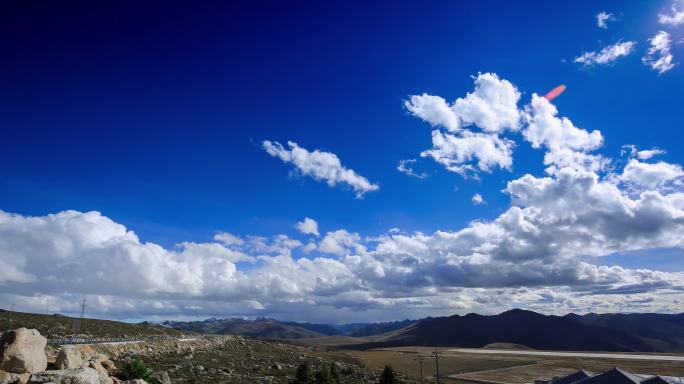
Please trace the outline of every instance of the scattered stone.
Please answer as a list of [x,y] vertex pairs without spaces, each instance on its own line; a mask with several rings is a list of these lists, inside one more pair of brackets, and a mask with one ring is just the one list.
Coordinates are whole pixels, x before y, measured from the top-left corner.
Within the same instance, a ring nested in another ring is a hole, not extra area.
[[42,371],[47,368],[47,358],[45,352],[45,348],[48,340],[35,329],[20,328],[18,329],[5,332],[0,339],[0,369],[12,373],[30,373]]
[[151,375],[152,379],[151,380],[151,384],[172,384],[171,380],[167,372],[166,371],[162,371],[160,372],[156,372]]
[[112,361],[108,358],[102,361],[101,360],[101,365],[109,372],[113,372],[117,369],[115,365]]
[[60,384],[100,384],[98,372],[91,368],[80,368],[78,369],[69,369],[48,371],[40,372],[32,374],[28,382],[30,384],[45,384],[49,383]]
[[79,349],[73,346],[69,345],[64,345],[60,350],[57,356],[55,364],[58,370],[69,369],[74,369],[79,368],[84,364],[83,359],[81,353]]

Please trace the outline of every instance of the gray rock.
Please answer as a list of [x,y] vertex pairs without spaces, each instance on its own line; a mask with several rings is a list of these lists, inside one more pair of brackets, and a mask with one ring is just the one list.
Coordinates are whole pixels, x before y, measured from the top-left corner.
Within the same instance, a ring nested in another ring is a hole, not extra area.
[[45,352],[45,348],[48,340],[35,329],[20,328],[3,333],[0,339],[0,369],[12,373],[32,373],[42,371],[47,368],[47,358]]
[[0,384],[26,384],[30,376],[31,375],[27,373],[21,374],[5,372],[6,371],[0,371]]
[[100,379],[97,371],[91,368],[79,368],[77,369],[70,369],[46,371],[32,374],[29,380],[28,384],[45,384],[49,383],[62,384],[100,384]]
[[171,380],[167,372],[165,371],[159,371],[161,372],[156,372],[151,375],[151,383],[154,384],[172,384]]
[[55,364],[58,370],[69,369],[73,369],[80,368],[84,362],[80,351],[75,347],[71,345],[64,345],[60,350],[57,356]]

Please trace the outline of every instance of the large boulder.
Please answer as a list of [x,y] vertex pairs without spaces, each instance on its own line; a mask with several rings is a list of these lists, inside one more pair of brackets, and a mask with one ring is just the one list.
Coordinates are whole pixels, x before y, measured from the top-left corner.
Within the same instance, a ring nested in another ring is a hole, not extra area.
[[40,372],[32,374],[29,380],[28,384],[44,384],[48,383],[61,384],[100,384],[98,372],[91,368],[79,368],[77,369],[73,369],[55,370]]
[[88,364],[88,367],[95,369],[98,374],[99,378],[99,383],[102,384],[113,384],[113,379],[108,376],[108,372],[102,365],[99,360],[90,360]]
[[81,353],[79,349],[73,346],[69,345],[64,345],[60,350],[57,356],[56,360],[55,365],[58,370],[69,369],[73,369],[80,368],[84,363]]
[[34,329],[19,328],[19,329],[7,331],[0,338],[0,369],[12,373],[31,373],[43,371],[47,368],[47,358],[45,352],[45,348],[47,343],[47,339]]
[[31,375],[27,373],[21,374],[5,372],[6,371],[0,371],[0,384],[26,384],[30,376]]

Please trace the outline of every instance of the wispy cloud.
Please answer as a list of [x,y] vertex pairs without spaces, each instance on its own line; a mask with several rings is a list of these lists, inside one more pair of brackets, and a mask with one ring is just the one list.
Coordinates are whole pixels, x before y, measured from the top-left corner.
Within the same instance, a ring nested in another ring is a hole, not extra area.
[[484,199],[481,194],[477,193],[476,194],[472,196],[471,200],[474,205],[481,205],[486,203]]
[[633,41],[627,41],[625,42],[621,42],[611,45],[605,47],[599,51],[594,51],[585,53],[575,58],[574,62],[579,63],[585,66],[602,65],[607,65],[612,63],[621,57],[624,57],[632,53],[637,43]]
[[607,29],[608,27],[608,22],[615,21],[615,17],[612,13],[602,12],[601,12],[596,15],[597,23],[598,28]]
[[403,159],[405,160],[400,160],[397,169],[399,172],[419,179],[424,179],[428,177],[428,173],[422,172],[418,173],[412,168],[414,163],[416,163],[416,159]]
[[317,150],[311,151],[301,147],[297,143],[289,141],[288,144],[289,149],[284,148],[279,142],[273,142],[265,139],[262,144],[264,150],[272,156],[280,159],[284,162],[293,164],[298,172],[319,181],[324,181],[331,187],[341,183],[349,185],[356,193],[357,198],[361,198],[365,193],[379,190],[379,185],[371,183],[368,179],[358,174],[352,170],[344,167],[339,159],[334,153]]
[[674,2],[667,13],[660,13],[658,19],[659,23],[665,25],[673,26],[677,26],[684,23],[684,1],[680,1],[678,2]]
[[658,31],[649,41],[651,45],[646,54],[642,59],[643,63],[660,74],[667,72],[672,69],[675,65],[673,62],[673,56],[670,50],[672,42],[669,33],[662,31]]

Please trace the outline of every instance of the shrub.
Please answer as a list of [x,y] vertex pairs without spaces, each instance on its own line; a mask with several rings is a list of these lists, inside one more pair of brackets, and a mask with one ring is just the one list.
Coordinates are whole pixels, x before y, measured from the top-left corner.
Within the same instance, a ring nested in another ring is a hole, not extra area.
[[125,380],[142,379],[148,382],[151,378],[152,370],[148,368],[144,361],[140,357],[136,356],[129,360],[124,364],[120,370],[119,375],[121,379]]
[[298,366],[295,376],[295,378],[292,382],[292,384],[309,384],[313,383],[314,377],[313,373],[308,363],[305,362]]
[[318,384],[337,384],[334,380],[330,370],[328,366],[321,366],[317,373],[316,371],[315,379],[315,383]]
[[337,365],[333,362],[332,361],[330,368],[330,374],[333,380],[333,383],[338,384],[340,384],[340,371]]
[[380,377],[379,383],[382,384],[395,384],[399,383],[398,379],[392,367],[388,365],[386,365]]

